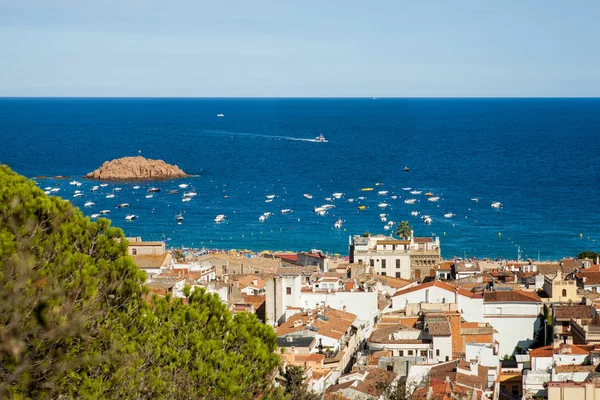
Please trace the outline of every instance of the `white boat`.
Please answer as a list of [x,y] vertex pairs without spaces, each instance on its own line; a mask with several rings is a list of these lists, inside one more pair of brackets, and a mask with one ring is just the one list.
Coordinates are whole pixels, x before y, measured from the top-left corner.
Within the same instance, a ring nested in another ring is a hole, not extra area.
[[383,202],[381,203],[380,204],[379,202],[378,207],[383,208],[389,207],[388,206],[388,204]]
[[110,210],[101,210],[100,213],[102,215],[110,214]]
[[94,219],[100,217],[101,214],[95,213],[91,215],[91,218]]
[[48,195],[52,193],[50,190],[48,190],[44,191],[45,194]]
[[265,195],[266,199],[271,199],[275,198],[275,195],[266,195],[266,197]]
[[176,216],[176,221],[183,221],[184,219],[184,218],[181,213]]
[[182,200],[182,202],[188,202],[192,200],[190,197],[184,197]]
[[332,204],[325,204],[320,207],[325,208],[323,209],[328,210],[336,207]]
[[416,203],[417,200],[413,198],[411,199],[404,200],[404,203],[407,204],[412,204]]
[[220,223],[226,218],[225,215],[221,214],[220,214],[216,216],[214,220],[215,223]]
[[192,197],[197,196],[197,193],[192,191],[190,192],[184,192],[183,196],[186,197]]
[[137,190],[140,189],[140,186],[136,185],[137,186],[133,186],[133,189]]
[[502,203],[500,202],[493,202],[491,205],[492,208],[496,208],[498,209],[502,207]]
[[380,216],[378,217],[382,218],[387,216],[387,214],[386,213],[382,213],[378,215]]
[[224,114],[220,113],[216,115],[218,116],[216,117],[224,117]]
[[478,198],[471,198],[471,201],[476,202],[480,201],[479,200]]
[[85,195],[81,193],[80,193],[76,193],[72,196],[75,197],[81,197]]
[[363,196],[361,196],[357,198],[359,199],[357,200],[364,200],[367,198]]
[[81,183],[75,180],[72,181],[68,183],[71,185],[77,185]]
[[409,191],[413,188],[409,187],[403,187],[402,190],[407,191]]
[[378,195],[387,195],[388,193],[388,191],[378,191]]
[[430,197],[429,196],[428,201],[432,202],[436,202],[439,201],[440,197],[436,196],[432,197]]
[[120,208],[124,208],[129,207],[129,204],[127,203],[121,203],[116,207]]
[[49,191],[53,188],[51,187],[45,187],[44,189],[45,191]]
[[387,225],[386,225],[382,228],[387,231],[388,230],[391,228]]
[[50,192],[55,193],[61,190],[59,189],[61,188],[52,188],[50,191]]
[[75,190],[74,193],[77,194],[78,194],[83,192],[80,190]]
[[351,203],[355,201],[354,200],[353,198],[350,198],[346,200]]
[[271,212],[266,212],[262,214],[264,215],[262,216],[265,216],[267,218],[272,215],[274,214]]
[[444,218],[451,218],[455,215],[452,213],[446,213],[445,215],[444,213]]
[[326,143],[328,142],[322,134],[320,134],[320,135],[316,137],[314,141],[318,143]]
[[385,217],[381,217],[381,221],[383,222],[387,222],[387,218]]
[[87,201],[84,205],[84,207],[90,207],[94,205],[95,205],[95,203],[91,201]]
[[149,194],[145,196],[147,199],[153,198],[153,194]]
[[330,201],[330,203],[333,199],[330,197],[326,197],[325,199],[326,201]]
[[338,199],[340,199],[343,195],[343,193],[342,193],[336,192],[338,193],[333,193],[333,198]]
[[148,189],[148,192],[151,193],[156,192],[160,192],[161,190],[160,188],[152,187]]
[[116,187],[112,190],[115,191],[120,191],[123,190],[119,187]]
[[313,195],[306,193],[304,193],[303,196],[308,199],[312,199],[313,197]]
[[99,188],[99,186],[92,186],[92,188],[90,188],[90,191],[93,192],[97,191]]
[[427,219],[431,217],[428,215],[424,215],[420,218],[425,219]]
[[129,214],[124,218],[128,221],[132,221],[138,217],[134,214]]
[[292,212],[292,210],[290,209],[282,209],[281,212],[282,214],[286,214]]
[[325,207],[321,206],[322,207],[317,207],[313,208],[313,212],[318,213],[325,212],[327,209]]
[[395,200],[399,197],[396,195],[392,195],[391,198]]
[[259,215],[259,220],[260,222],[264,222],[266,219],[267,218],[263,215],[261,215],[260,217]]
[[425,217],[424,222],[426,225],[430,225],[432,223],[432,219],[430,218],[426,218]]
[[334,226],[336,229],[340,229],[342,226],[343,221],[340,219],[338,219],[335,224]]
[[419,190],[413,190],[409,192],[412,194],[415,195],[421,194],[423,192]]
[[106,198],[114,198],[115,196],[115,194],[111,194],[113,193],[106,195]]
[[265,202],[268,203],[272,202],[274,200],[270,199],[266,199]]
[[417,216],[419,215],[419,211],[412,211],[411,214],[413,216]]
[[389,221],[387,224],[387,226],[388,226],[392,227],[394,224],[394,222],[393,221]]
[[186,188],[190,185],[188,184],[179,184],[179,186],[178,184],[179,188],[185,189]]
[[98,185],[101,187],[106,187],[109,185],[105,183]]

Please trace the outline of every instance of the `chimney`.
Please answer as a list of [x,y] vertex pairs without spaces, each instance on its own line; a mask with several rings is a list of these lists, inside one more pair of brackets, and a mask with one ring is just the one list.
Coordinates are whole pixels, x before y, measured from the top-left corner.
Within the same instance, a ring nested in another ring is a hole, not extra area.
[[254,286],[257,286],[258,284],[258,280],[256,279],[254,279],[252,283],[253,283]]
[[[433,390],[432,386],[429,386],[427,393],[427,400],[431,400],[431,399],[433,395]],[[447,379],[449,378],[447,377],[446,377]]]
[[552,345],[553,349],[557,349],[559,348],[561,343],[560,338],[555,338]]

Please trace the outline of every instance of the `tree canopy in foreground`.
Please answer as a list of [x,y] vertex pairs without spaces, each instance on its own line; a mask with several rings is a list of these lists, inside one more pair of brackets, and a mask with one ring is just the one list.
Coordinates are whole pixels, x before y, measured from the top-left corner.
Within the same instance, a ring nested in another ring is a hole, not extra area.
[[274,395],[271,376],[277,368],[276,337],[272,328],[260,323],[254,315],[240,314],[233,316],[217,296],[198,290],[191,293],[186,304],[180,299],[150,296],[143,284],[145,277],[127,254],[127,243],[121,230],[110,226],[110,221],[101,219],[93,223],[65,200],[47,196],[30,181],[0,164],[0,398],[71,398],[184,399],[197,398],[220,399],[251,399],[262,393],[263,399]]

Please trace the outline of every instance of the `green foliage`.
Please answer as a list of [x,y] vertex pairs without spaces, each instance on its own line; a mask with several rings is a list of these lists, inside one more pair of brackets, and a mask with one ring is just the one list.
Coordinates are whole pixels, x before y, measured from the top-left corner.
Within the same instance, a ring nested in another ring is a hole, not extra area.
[[371,232],[367,231],[364,232],[360,235],[363,237],[369,237],[373,234]]
[[412,230],[412,227],[410,226],[408,221],[401,221],[397,226],[396,235],[401,238],[404,239],[410,238]]
[[304,381],[305,380],[304,369],[299,366],[287,366],[284,372],[280,370],[282,385],[284,388],[284,392],[288,400],[317,400],[322,397],[309,391]]
[[127,243],[121,230],[110,226],[110,221],[103,219],[92,222],[66,201],[47,196],[30,181],[14,173],[4,165],[0,167],[0,398],[90,398],[183,399],[196,398],[219,399],[251,399],[263,394],[265,398],[273,398],[270,377],[277,367],[276,338],[272,328],[260,323],[254,315],[240,314],[233,317],[217,296],[198,291],[187,291],[189,306],[180,299],[149,297],[143,284],[145,277],[127,254]]
[[586,251],[579,253],[577,256],[578,259],[583,259],[587,258],[595,262],[596,258],[596,257],[600,256],[600,253],[598,253],[591,251]]

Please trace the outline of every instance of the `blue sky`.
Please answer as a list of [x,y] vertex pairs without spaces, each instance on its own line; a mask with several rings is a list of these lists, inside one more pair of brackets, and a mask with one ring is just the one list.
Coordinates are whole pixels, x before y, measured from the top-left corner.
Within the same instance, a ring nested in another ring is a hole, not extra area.
[[417,97],[429,96],[600,96],[600,1],[517,0],[429,1],[279,0],[275,1],[249,0],[0,0],[0,96],[369,96]]

